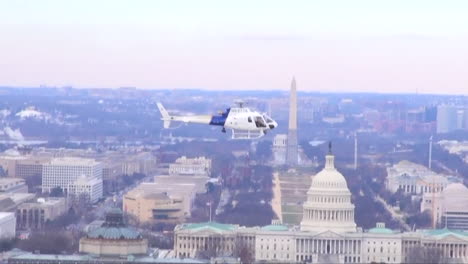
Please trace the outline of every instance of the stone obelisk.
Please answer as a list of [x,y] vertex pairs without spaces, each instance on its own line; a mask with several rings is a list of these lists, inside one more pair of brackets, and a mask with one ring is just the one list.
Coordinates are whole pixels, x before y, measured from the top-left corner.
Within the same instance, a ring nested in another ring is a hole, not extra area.
[[296,82],[294,76],[291,85],[290,95],[289,110],[289,126],[287,142],[286,161],[287,165],[292,166],[296,166],[298,163],[298,153],[297,130],[297,105]]

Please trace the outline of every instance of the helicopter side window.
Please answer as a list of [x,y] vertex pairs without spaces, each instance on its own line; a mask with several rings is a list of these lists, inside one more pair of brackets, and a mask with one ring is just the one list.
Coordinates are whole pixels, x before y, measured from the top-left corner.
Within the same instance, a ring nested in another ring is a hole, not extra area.
[[266,126],[265,122],[261,116],[257,116],[256,115],[255,120],[256,127],[266,127]]
[[252,119],[249,115],[248,120],[249,121],[247,122],[252,123]]

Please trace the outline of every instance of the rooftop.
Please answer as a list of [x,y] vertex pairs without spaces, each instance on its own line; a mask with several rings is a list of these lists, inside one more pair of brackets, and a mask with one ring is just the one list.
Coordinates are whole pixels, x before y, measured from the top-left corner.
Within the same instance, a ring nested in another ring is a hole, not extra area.
[[444,237],[449,235],[453,235],[458,237],[462,237],[466,239],[468,239],[468,232],[459,230],[453,230],[445,228],[441,229],[437,229],[424,231],[426,232],[424,233],[431,236],[440,237]]
[[283,225],[266,225],[268,226],[264,226],[260,229],[264,230],[269,231],[287,231],[290,229],[287,226]]
[[55,158],[51,160],[48,164],[49,165],[57,165],[76,166],[94,166],[99,164],[99,162],[98,162],[93,159],[82,158],[76,157],[58,157],[60,158]]
[[205,222],[203,223],[191,223],[182,225],[182,228],[185,229],[195,230],[199,230],[207,228],[212,229],[223,231],[228,231],[236,229],[238,227],[235,225],[218,223],[216,222]]
[[396,233],[396,232],[388,228],[382,227],[375,227],[368,230],[369,233],[382,234],[392,234]]
[[106,219],[104,223],[99,227],[93,230],[87,234],[88,238],[100,239],[111,240],[132,240],[143,239],[140,233],[132,228],[127,227],[123,219],[123,214],[121,210],[117,208],[111,208],[106,214]]
[[21,178],[4,177],[1,177],[0,180],[0,184],[7,184],[21,182],[25,182],[25,180]]
[[14,218],[14,213],[12,212],[0,212],[0,219],[7,218],[13,216]]

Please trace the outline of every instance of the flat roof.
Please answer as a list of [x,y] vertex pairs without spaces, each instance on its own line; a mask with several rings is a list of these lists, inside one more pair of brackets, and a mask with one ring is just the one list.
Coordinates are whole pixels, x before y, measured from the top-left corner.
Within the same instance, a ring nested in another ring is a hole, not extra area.
[[0,219],[2,218],[11,217],[9,216],[14,216],[14,212],[0,212]]
[[93,166],[101,163],[93,159],[76,157],[58,157],[60,158],[56,158],[52,159],[49,163],[46,163],[46,165],[57,165],[76,166]]
[[24,182],[26,181],[22,178],[5,177],[1,177],[0,180],[0,184],[4,184],[20,182],[20,181]]

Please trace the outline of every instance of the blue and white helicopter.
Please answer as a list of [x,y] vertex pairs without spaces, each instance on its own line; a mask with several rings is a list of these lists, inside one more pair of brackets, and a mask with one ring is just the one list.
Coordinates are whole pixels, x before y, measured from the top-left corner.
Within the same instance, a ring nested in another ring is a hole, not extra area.
[[232,139],[255,139],[264,136],[268,131],[273,129],[278,126],[277,122],[263,112],[263,114],[243,106],[245,102],[239,101],[234,102],[239,106],[229,108],[217,115],[204,115],[182,116],[171,116],[160,102],[157,103],[158,108],[162,116],[163,124],[164,128],[169,128],[172,121],[187,123],[197,123],[218,126],[222,126],[222,132],[225,133],[227,128],[232,130]]

